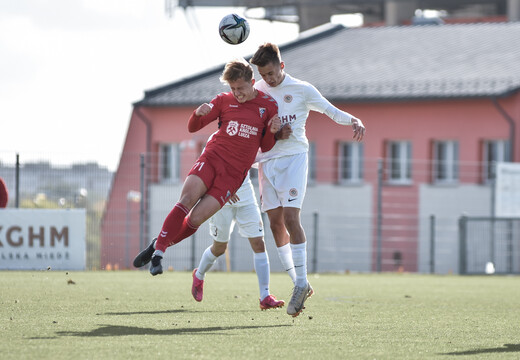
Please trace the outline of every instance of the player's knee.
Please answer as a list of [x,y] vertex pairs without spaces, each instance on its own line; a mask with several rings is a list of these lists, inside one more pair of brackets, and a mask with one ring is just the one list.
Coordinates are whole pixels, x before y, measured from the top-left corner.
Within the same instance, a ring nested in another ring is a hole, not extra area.
[[283,234],[286,230],[283,221],[273,221],[275,222],[270,222],[270,226],[272,233],[276,235],[281,234]]
[[300,231],[302,228],[299,217],[286,217],[285,221],[285,225],[289,233],[292,234],[297,231]]
[[219,242],[217,242],[215,241],[211,249],[212,254],[217,257],[218,257],[225,253],[227,247],[227,243]]
[[266,252],[265,251],[265,243],[263,237],[258,237],[256,238],[249,238],[250,243],[253,251],[256,253]]

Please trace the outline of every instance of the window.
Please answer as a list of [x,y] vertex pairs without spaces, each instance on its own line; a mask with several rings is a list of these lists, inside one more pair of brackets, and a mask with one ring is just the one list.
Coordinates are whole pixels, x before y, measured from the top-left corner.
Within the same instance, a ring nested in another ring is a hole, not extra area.
[[338,150],[339,158],[339,183],[358,183],[362,181],[363,177],[363,144],[355,142],[341,142],[339,145],[339,152]]
[[458,146],[458,142],[454,141],[435,141],[433,147],[433,159],[432,163],[433,167],[433,183],[453,183],[458,181],[458,159],[459,153]]
[[411,142],[407,141],[393,141],[388,143],[387,152],[388,156],[387,161],[388,166],[387,177],[388,182],[399,184],[407,184],[411,183]]
[[505,140],[489,140],[483,142],[483,180],[485,183],[495,179],[496,170],[495,169],[495,162],[505,162],[510,161],[509,156],[509,142]]
[[160,177],[161,182],[176,182],[180,181],[180,149],[179,144],[161,144],[160,147],[159,171]]
[[308,183],[313,185],[316,181],[316,144],[313,142],[309,142],[308,161]]

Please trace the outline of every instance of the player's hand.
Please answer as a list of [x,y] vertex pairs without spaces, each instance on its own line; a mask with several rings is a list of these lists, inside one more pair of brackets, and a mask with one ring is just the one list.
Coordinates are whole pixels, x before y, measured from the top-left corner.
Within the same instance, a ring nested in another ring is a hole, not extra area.
[[228,203],[233,204],[241,200],[240,199],[238,196],[238,195],[234,194],[229,198]]
[[354,133],[352,138],[359,142],[363,139],[366,130],[363,124],[360,119],[354,118],[352,118],[352,128]]
[[197,108],[195,112],[195,115],[199,116],[203,116],[208,114],[211,111],[212,107],[210,104],[204,103]]
[[275,139],[278,140],[284,140],[289,138],[292,133],[292,128],[290,124],[291,123],[286,123],[286,124],[282,126],[280,130],[275,134]]
[[268,125],[270,128],[271,133],[275,134],[280,130],[281,126],[281,121],[278,115],[275,115],[269,120]]

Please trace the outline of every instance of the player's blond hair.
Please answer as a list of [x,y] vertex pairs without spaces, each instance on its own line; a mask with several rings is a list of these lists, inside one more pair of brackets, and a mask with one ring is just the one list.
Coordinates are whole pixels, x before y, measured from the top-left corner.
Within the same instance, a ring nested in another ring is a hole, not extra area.
[[251,59],[250,63],[261,67],[265,66],[270,63],[277,65],[281,64],[281,57],[279,49],[277,45],[272,43],[265,43],[259,47]]
[[220,78],[221,81],[227,83],[236,81],[239,79],[244,79],[247,83],[253,79],[253,70],[250,64],[243,59],[236,59],[231,61],[226,64],[223,72]]

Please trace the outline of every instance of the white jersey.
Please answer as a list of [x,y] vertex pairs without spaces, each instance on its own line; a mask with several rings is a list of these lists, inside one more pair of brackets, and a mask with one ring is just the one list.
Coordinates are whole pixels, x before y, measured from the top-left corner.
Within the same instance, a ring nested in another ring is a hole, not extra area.
[[283,81],[277,87],[270,87],[263,79],[255,83],[255,88],[268,94],[276,100],[278,104],[278,113],[283,125],[290,123],[292,129],[292,133],[288,139],[281,141],[277,141],[273,148],[267,152],[263,153],[259,152],[255,161],[262,162],[275,158],[307,152],[309,147],[305,127],[309,112],[312,110],[325,114],[339,124],[346,125],[351,125],[353,116],[336,108],[326,99],[321,94],[314,86],[307,82],[296,79],[286,73]]

